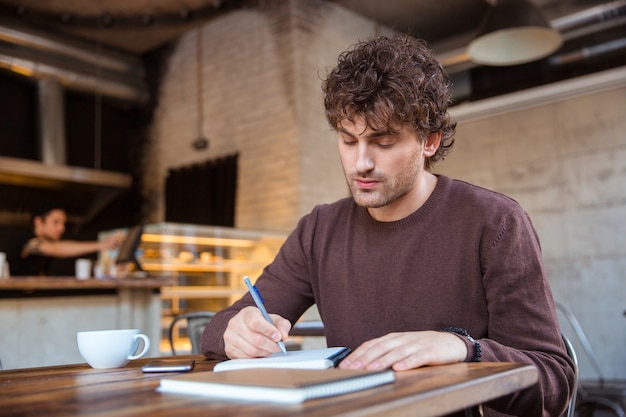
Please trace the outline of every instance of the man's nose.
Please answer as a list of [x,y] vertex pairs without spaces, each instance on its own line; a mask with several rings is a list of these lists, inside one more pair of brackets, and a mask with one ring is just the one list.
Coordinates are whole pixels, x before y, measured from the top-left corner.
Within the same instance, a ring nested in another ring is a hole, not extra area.
[[356,164],[356,171],[362,173],[369,172],[374,169],[375,163],[374,165],[374,160],[370,150],[368,144],[360,144],[359,146]]

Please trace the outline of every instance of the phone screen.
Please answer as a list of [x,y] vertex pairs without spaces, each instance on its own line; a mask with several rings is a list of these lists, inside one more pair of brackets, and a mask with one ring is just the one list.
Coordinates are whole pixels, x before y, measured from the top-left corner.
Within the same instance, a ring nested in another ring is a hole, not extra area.
[[195,360],[189,359],[166,359],[162,360],[154,360],[148,363],[142,367],[142,372],[183,372],[192,370],[195,364]]

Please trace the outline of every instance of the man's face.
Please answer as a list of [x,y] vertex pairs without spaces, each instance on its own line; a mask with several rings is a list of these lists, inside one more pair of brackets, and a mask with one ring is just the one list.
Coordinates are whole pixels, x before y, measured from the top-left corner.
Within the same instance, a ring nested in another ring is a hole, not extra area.
[[384,207],[392,209],[399,208],[404,205],[408,195],[416,193],[418,179],[423,170],[424,152],[422,143],[415,132],[407,127],[402,127],[396,135],[386,131],[375,131],[368,127],[362,118],[357,118],[355,123],[345,120],[340,125],[338,131],[338,145],[345,176],[353,197],[356,203],[371,210]]
[[45,217],[38,217],[35,219],[38,230],[40,232],[40,236],[46,239],[55,241],[60,240],[65,230],[66,214],[63,210],[55,209],[48,213]]

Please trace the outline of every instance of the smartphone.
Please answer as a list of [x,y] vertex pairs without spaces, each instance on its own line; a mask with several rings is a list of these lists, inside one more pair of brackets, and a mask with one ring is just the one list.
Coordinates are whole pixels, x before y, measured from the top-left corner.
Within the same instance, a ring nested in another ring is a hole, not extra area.
[[192,370],[195,364],[195,360],[191,359],[165,359],[161,360],[154,360],[148,363],[141,368],[143,372],[184,372]]

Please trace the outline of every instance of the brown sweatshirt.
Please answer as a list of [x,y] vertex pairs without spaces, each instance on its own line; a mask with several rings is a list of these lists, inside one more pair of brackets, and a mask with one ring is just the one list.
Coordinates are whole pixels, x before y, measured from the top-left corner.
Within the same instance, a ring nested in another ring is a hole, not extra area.
[[[354,349],[364,342],[391,332],[438,330],[452,326],[466,329],[482,346],[482,361],[506,361],[535,364],[539,371],[539,382],[530,388],[488,403],[484,415],[559,416],[566,407],[574,381],[573,367],[561,339],[551,291],[545,275],[538,238],[528,216],[514,200],[495,192],[439,175],[437,186],[424,205],[406,218],[393,222],[377,222],[349,197],[331,204],[316,206],[311,213],[303,217],[272,263],[266,267],[256,284],[262,294],[268,311],[280,315],[294,323],[309,306],[316,302],[324,326],[328,346],[344,346]],[[203,334],[202,351],[207,357],[225,359],[223,334],[229,321],[242,307],[255,304],[247,294],[232,306],[217,314]],[[474,355],[473,345],[467,341],[469,361]]]

